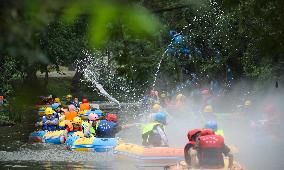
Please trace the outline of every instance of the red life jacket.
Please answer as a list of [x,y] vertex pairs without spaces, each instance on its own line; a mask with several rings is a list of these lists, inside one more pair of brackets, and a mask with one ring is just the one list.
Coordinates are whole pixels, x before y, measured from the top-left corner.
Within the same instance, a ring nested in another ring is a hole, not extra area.
[[201,167],[206,168],[223,168],[224,166],[223,154],[222,153],[223,149],[225,146],[223,137],[218,135],[213,134],[211,135],[202,136],[198,138],[199,142],[199,149],[200,149],[198,154],[199,156],[199,162]]

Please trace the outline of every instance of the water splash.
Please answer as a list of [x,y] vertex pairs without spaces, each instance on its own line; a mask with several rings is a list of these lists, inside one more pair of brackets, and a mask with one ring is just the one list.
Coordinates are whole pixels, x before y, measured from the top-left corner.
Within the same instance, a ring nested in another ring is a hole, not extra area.
[[[89,86],[90,87],[97,91],[99,94],[105,97],[109,100],[119,105],[120,108],[120,102],[109,94],[98,81],[99,81],[100,73],[101,70],[100,69],[103,65],[104,61],[103,61],[99,63],[98,62],[95,58],[99,58],[95,55],[99,55],[97,51],[97,54],[96,52],[94,57],[92,54],[91,56],[89,52],[85,52],[85,53],[87,57],[82,61],[81,61],[77,63],[82,63],[83,61],[85,67],[81,68],[79,67],[80,70],[83,74],[84,78],[85,79],[80,81],[83,81],[91,83]],[[104,60],[104,58],[101,59]]]
[[[168,51],[168,47],[163,53],[161,58],[158,64],[156,71],[154,75],[154,79],[152,87],[155,87],[157,78],[157,76],[159,72],[161,65],[162,62]],[[178,36],[182,34],[185,29],[191,25],[192,24],[187,24],[189,25],[185,25],[179,33],[178,33],[172,38],[170,43],[167,47],[173,46],[172,45],[174,41],[176,35],[177,36]],[[184,39],[183,40],[184,42]]]

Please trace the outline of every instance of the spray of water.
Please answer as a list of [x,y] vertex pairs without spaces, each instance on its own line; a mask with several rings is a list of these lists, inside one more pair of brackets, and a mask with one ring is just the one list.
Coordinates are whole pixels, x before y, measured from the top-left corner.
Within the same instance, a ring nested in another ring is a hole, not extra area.
[[[95,55],[91,55],[89,52],[85,52],[85,53],[87,57],[82,61],[76,63],[83,63],[84,67],[82,68],[78,67],[82,70],[79,70],[83,73],[84,79],[80,81],[84,81],[92,84],[88,85],[95,90],[101,95],[105,97],[109,100],[119,105],[120,107],[120,102],[109,94],[103,87],[99,82],[99,79],[101,75],[101,68],[105,66],[104,63],[106,63],[105,60],[105,58],[101,58],[102,60],[103,61],[98,61],[98,55],[102,55],[98,52],[96,52]],[[108,70],[111,71],[113,70]]]

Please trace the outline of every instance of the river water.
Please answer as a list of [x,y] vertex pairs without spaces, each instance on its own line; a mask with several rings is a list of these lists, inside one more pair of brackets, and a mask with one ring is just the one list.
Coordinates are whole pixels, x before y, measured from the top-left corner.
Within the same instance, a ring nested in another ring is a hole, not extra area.
[[[30,113],[24,116],[23,123],[10,127],[0,127],[0,134],[1,138],[0,145],[0,169],[120,169],[124,170],[131,169],[161,169],[168,163],[160,164],[147,164],[134,159],[125,159],[111,152],[107,153],[77,152],[66,150],[64,145],[57,145],[37,143],[34,144],[28,143],[28,136],[34,129],[34,120],[35,114]],[[284,165],[283,161],[281,161],[284,156],[284,150],[283,143],[265,136],[256,137],[247,127],[244,120],[232,114],[225,114],[219,121],[220,128],[225,129],[225,140],[228,145],[233,144],[240,150],[234,154],[236,160],[238,161],[248,169],[256,170],[267,169],[283,169]],[[186,135],[188,130],[197,127],[203,127],[198,118],[194,118],[187,113],[183,113],[171,112],[166,130],[169,140],[170,147],[183,147],[187,141]],[[141,144],[141,128],[136,126],[120,132],[116,135],[127,142],[132,143]],[[141,117],[148,117],[141,113],[134,111],[129,112],[124,112],[120,113],[120,120],[122,120],[122,124],[133,123],[141,120]],[[169,165],[173,162],[168,162]]]

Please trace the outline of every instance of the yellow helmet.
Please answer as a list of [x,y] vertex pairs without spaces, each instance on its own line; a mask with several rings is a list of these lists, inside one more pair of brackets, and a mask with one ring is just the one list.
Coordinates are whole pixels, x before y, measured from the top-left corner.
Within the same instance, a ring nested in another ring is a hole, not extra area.
[[68,99],[72,98],[72,96],[73,95],[69,94],[67,95],[66,96],[67,100]]
[[74,117],[72,122],[73,124],[77,124],[81,125],[82,123],[82,119],[79,117]]
[[60,98],[55,98],[54,101],[54,103],[60,103]]
[[181,93],[176,96],[176,100],[181,100],[183,96]]
[[246,100],[245,102],[245,106],[251,106],[252,102],[250,100]]
[[49,115],[54,114],[54,112],[51,107],[47,107],[45,110],[45,115]]
[[212,113],[213,111],[213,109],[211,105],[208,105],[204,107],[203,112],[206,113]]
[[158,112],[160,110],[161,106],[160,105],[156,103],[157,104],[154,104],[152,108],[154,112],[155,111]]

